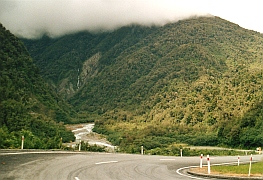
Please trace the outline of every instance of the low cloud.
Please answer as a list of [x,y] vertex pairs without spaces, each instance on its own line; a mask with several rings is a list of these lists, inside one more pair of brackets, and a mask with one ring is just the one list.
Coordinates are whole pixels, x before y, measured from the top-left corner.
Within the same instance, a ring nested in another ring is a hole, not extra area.
[[8,29],[17,36],[27,38],[38,38],[45,34],[51,37],[57,37],[62,35],[85,30],[93,32],[100,30],[101,31],[110,31],[125,25],[134,24],[138,24],[147,26],[154,25],[163,25],[169,22],[173,22],[193,16],[198,15],[206,15],[208,14],[200,9],[196,8],[195,4],[189,4],[189,1],[163,0],[35,0],[28,1],[30,0],[2,0],[0,3],[0,22]]

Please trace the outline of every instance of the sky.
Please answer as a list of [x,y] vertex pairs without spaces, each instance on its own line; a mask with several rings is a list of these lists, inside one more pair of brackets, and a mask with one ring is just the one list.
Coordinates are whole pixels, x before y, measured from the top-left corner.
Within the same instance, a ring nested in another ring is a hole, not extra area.
[[156,25],[162,26],[167,23],[174,22],[194,16],[201,16],[212,15],[217,16],[237,24],[244,28],[254,30],[263,33],[263,22],[262,24],[263,13],[262,9],[263,1],[259,0],[244,0],[240,1],[236,0],[152,0],[0,0],[0,23],[17,36],[27,38],[38,38],[45,34],[51,37],[58,37],[63,35],[85,30],[92,32],[103,31],[111,31],[130,24],[138,24],[147,26]]

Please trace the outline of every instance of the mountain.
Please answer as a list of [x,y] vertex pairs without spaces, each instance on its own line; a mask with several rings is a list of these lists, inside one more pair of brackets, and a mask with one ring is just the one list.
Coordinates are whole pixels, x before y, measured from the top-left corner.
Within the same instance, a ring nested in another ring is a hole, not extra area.
[[19,148],[21,144],[21,136],[24,135],[25,139],[24,148],[59,148],[62,142],[68,142],[74,139],[74,135],[64,127],[63,123],[69,123],[74,115],[75,113],[69,104],[65,103],[43,79],[40,75],[37,67],[33,63],[32,59],[21,41],[7,30],[0,23],[0,85],[1,83],[0,92],[0,148]]
[[198,17],[172,23],[159,27],[146,27],[135,25],[120,28],[112,32],[103,32],[95,34],[84,32],[69,35],[53,39],[46,37],[36,40],[22,39],[44,78],[73,106],[82,118],[96,121],[95,131],[106,134],[111,142],[121,147],[124,151],[131,152],[143,145],[148,149],[167,146],[176,142],[184,142],[196,145],[220,145],[244,148],[262,146],[263,139],[261,106],[262,102],[262,80],[263,37],[260,33],[245,29],[237,25],[218,17]]

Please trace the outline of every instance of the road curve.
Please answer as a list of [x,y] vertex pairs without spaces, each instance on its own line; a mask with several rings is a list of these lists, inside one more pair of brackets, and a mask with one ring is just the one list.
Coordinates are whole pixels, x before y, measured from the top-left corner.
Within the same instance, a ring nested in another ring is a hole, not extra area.
[[[61,180],[59,179],[68,180],[128,180],[140,179],[145,180],[158,180],[183,179],[187,180],[192,179],[203,179],[201,178],[193,177],[184,173],[178,169],[190,166],[199,166],[199,157],[184,157],[162,156],[135,155],[127,154],[92,153],[62,152],[47,151],[35,152],[36,151],[28,152],[4,152],[0,151],[0,179],[6,179],[11,180],[15,179],[24,180],[30,179],[43,180]],[[211,164],[215,163],[236,162],[236,157],[211,157]],[[242,156],[240,161],[249,161],[249,156]],[[259,160],[263,156],[255,156],[254,159]],[[203,164],[206,164],[205,159]]]

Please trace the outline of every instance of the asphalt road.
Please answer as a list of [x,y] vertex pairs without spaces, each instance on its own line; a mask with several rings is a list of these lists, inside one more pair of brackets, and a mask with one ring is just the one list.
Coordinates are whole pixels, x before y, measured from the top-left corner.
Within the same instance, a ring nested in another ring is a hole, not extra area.
[[[60,152],[48,151],[32,151],[28,152],[20,151],[0,151],[0,179],[11,180],[17,179],[22,180],[101,180],[158,180],[183,179],[187,180],[192,179],[205,179],[203,178],[190,176],[185,172],[184,168],[190,166],[199,166],[200,157],[184,157],[162,156],[139,155],[121,154],[97,153]],[[210,157],[211,164],[220,163],[233,162],[237,161],[236,157]],[[248,161],[251,156],[241,156],[241,161]],[[263,156],[254,156],[253,160],[260,160]],[[205,157],[203,161],[205,165],[206,163]]]

